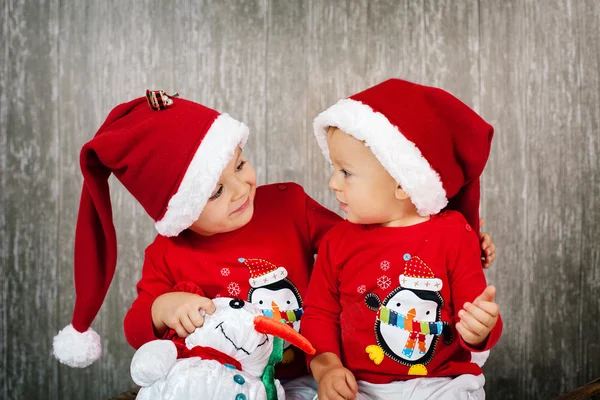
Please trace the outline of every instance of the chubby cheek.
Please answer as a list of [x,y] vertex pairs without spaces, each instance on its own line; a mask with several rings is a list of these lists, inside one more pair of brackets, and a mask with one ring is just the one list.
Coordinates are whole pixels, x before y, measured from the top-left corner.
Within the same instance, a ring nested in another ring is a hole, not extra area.
[[256,173],[254,169],[250,164],[251,163],[247,163],[247,164],[243,171],[242,170],[243,176],[243,181],[250,185],[254,187],[256,186],[257,178]]
[[390,208],[389,204],[377,195],[369,195],[371,193],[367,187],[352,196],[350,208],[347,218],[350,222],[360,224],[377,224],[387,221]]
[[204,209],[197,221],[193,225],[201,231],[212,234],[225,232],[227,230],[229,222],[227,208],[221,205],[214,203],[209,203]]

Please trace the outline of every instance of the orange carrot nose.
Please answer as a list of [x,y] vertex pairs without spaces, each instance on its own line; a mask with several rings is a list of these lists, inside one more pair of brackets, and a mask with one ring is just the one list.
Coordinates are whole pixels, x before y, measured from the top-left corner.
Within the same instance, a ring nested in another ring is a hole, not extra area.
[[260,333],[269,334],[279,337],[297,347],[306,353],[311,355],[316,353],[316,351],[310,342],[305,337],[301,335],[295,330],[286,324],[272,318],[260,315],[254,318],[255,330]]
[[413,308],[409,310],[407,315],[408,319],[414,319],[416,316],[416,310],[417,309]]
[[273,317],[275,320],[279,321],[281,320],[281,316],[278,305],[276,302],[272,301],[272,305]]

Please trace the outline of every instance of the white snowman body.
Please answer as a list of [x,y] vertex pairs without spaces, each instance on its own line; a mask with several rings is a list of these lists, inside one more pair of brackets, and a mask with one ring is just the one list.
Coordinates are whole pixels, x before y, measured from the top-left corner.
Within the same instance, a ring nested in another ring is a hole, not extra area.
[[[131,364],[131,374],[134,382],[142,387],[137,396],[139,400],[181,400],[204,399],[259,400],[268,399],[261,377],[273,349],[273,336],[259,332],[254,329],[254,318],[263,314],[256,306],[249,303],[228,298],[218,298],[213,300],[217,310],[211,315],[206,315],[204,325],[196,330],[186,338],[186,346],[189,350],[196,346],[207,347],[218,351],[238,361],[241,365],[241,371],[230,365],[223,365],[219,361],[197,357],[177,359],[177,349],[171,340],[159,340],[148,342],[137,350]],[[278,380],[274,380],[279,399],[285,399],[285,393]]]

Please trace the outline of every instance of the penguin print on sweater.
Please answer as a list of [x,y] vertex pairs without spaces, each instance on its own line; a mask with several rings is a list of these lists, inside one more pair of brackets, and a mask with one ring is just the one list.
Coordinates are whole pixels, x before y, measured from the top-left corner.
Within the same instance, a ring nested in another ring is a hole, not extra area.
[[375,325],[375,333],[377,344],[367,346],[366,351],[372,361],[376,364],[380,364],[385,356],[399,363],[410,367],[408,375],[428,375],[426,366],[433,357],[439,337],[443,334],[445,343],[449,344],[452,339],[448,323],[441,320],[441,311],[444,305],[444,300],[441,295],[442,281],[434,276],[430,268],[418,257],[405,254],[403,258],[406,262],[404,272],[399,278],[400,286],[394,289],[382,302],[376,294],[370,293],[364,298],[368,308],[377,313]]
[[[237,260],[243,263],[249,268],[250,274],[250,281],[251,288],[248,292],[248,301],[261,309],[264,315],[278,320],[282,320],[298,332],[300,331],[300,322],[303,312],[301,295],[294,283],[287,278],[288,273],[285,267],[277,265],[266,260],[258,258],[241,258]],[[295,358],[293,349],[290,343],[284,341],[284,348],[283,363],[291,363]]]

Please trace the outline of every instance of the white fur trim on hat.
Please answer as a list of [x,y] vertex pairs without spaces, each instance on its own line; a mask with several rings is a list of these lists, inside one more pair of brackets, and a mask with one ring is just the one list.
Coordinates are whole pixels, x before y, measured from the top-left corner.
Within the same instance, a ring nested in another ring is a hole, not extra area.
[[88,366],[101,357],[102,349],[99,335],[94,330],[90,328],[85,332],[79,332],[70,324],[56,334],[53,340],[53,352],[55,357],[62,363],[75,368],[83,368]]
[[406,275],[402,274],[399,277],[400,286],[408,289],[412,289],[430,291],[440,291],[443,286],[443,281],[437,278],[415,277],[410,277]]
[[287,270],[283,267],[279,267],[272,271],[262,275],[255,277],[251,277],[249,280],[250,285],[254,288],[262,287],[282,280],[287,277]]
[[425,216],[436,214],[444,208],[448,202],[440,176],[423,156],[415,144],[410,141],[382,114],[375,111],[369,106],[353,99],[342,99],[316,117],[313,124],[316,138],[325,157],[330,160],[329,152],[327,144],[327,131],[330,126],[336,127],[357,139],[365,142],[382,165],[409,195],[419,214]]
[[192,225],[198,218],[218,182],[220,175],[235,153],[236,148],[244,146],[248,138],[249,130],[245,124],[234,119],[227,114],[222,114],[215,119],[202,141],[188,167],[177,191],[170,199],[164,216],[154,224],[158,232],[164,236],[175,236]]

